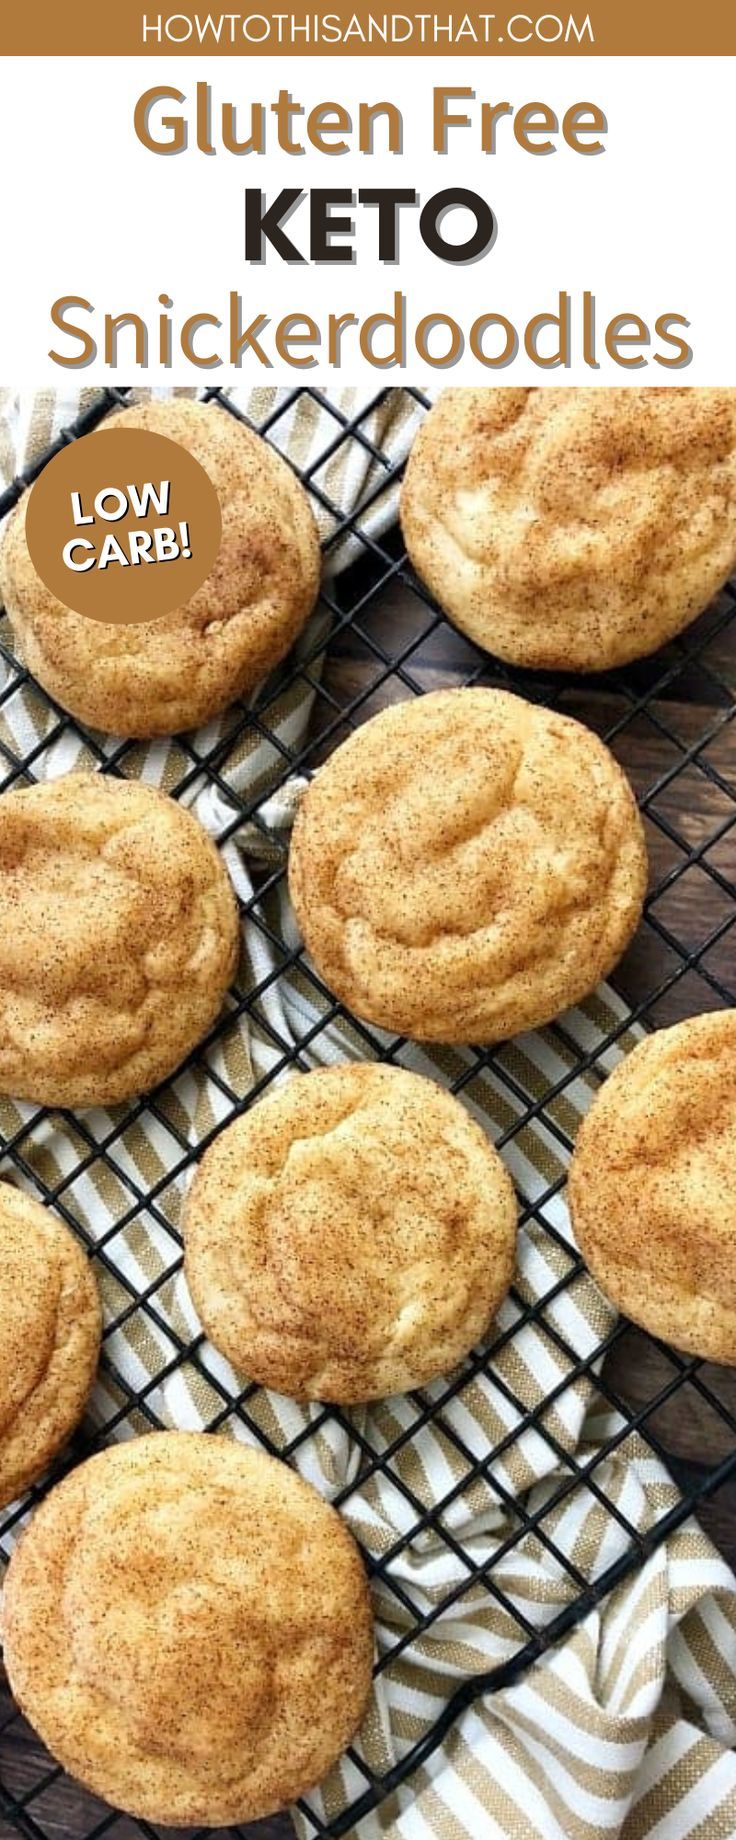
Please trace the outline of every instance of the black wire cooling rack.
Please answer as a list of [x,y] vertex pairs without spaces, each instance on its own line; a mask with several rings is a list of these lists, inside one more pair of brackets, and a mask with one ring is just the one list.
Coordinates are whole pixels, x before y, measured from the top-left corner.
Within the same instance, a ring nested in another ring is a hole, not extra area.
[[[408,565],[395,519],[380,519],[381,506],[393,508],[399,465],[370,436],[389,392],[380,392],[350,416],[320,391],[274,391],[258,432],[279,443],[310,397],[321,407],[329,433],[300,477],[331,521],[326,550],[350,542],[351,565],[326,579],[323,596],[331,631],[278,675],[279,696],[299,678],[314,700],[309,740],[294,752],[268,726],[274,686],[266,686],[254,707],[235,709],[225,739],[204,750],[201,736],[176,738],[177,796],[205,774],[237,807],[235,823],[260,822],[258,806],[279,781],[310,768],[355,725],[386,702],[444,684],[495,683],[574,714],[604,736],[634,782],[646,823],[653,874],[642,927],[615,980],[629,1007],[620,1027],[587,1054],[556,1024],[565,1059],[565,1074],[522,1108],[498,1146],[541,1117],[564,1152],[572,1147],[558,1100],[580,1075],[598,1077],[602,1055],[634,1020],[651,1027],[736,1002],[736,589],[728,586],[698,623],[648,661],[593,679],[505,670],[446,623]],[[595,1472],[634,1429],[673,1470],[683,1492],[643,1535],[610,1500],[624,1543],[613,1564],[596,1576],[577,1575],[576,1594],[542,1631],[525,1624],[491,1574],[506,1553],[538,1527],[541,1517],[515,1501],[513,1525],[483,1577],[518,1629],[518,1646],[502,1666],[459,1687],[431,1729],[388,1774],[377,1775],[356,1751],[351,1753],[360,1786],[350,1807],[330,1821],[303,1805],[309,1832],[336,1837],[347,1833],[426,1760],[460,1712],[475,1696],[507,1684],[578,1621],[681,1523],[736,1478],[736,1393],[724,1375],[617,1324],[584,1360],[577,1359],[546,1312],[553,1297],[580,1277],[581,1262],[572,1258],[554,1293],[532,1308],[518,1294],[519,1314],[508,1340],[536,1314],[569,1361],[565,1389],[591,1377],[621,1417],[611,1441],[586,1461],[565,1453],[554,1501],[590,1484],[606,1501]],[[199,1155],[176,1122],[162,1087],[144,1106],[162,1119],[174,1144],[173,1167],[146,1192],[126,1172],[128,1206],[93,1250],[100,1269],[116,1282],[120,1308],[106,1324],[102,1368],[117,1404],[102,1429],[85,1428],[54,1473],[111,1438],[161,1425],[151,1401],[156,1386],[130,1387],[111,1353],[116,1331],[138,1311],[168,1337],[170,1372],[185,1360],[199,1366],[202,1340],[185,1341],[169,1324],[160,1298],[181,1257],[173,1235],[171,1266],[138,1291],[116,1264],[116,1236],[138,1210],[156,1211],[164,1186]],[[0,1840],[18,1832],[37,1840],[54,1833],[152,1835],[162,1831],[118,1815],[79,1792],[35,1743],[7,1697],[0,1704]],[[67,1203],[71,1178],[107,1170],[121,1180],[115,1147],[134,1107],[98,1141],[81,1115],[63,1121],[76,1161],[63,1180],[45,1183],[31,1154],[49,1114],[35,1112],[3,1144],[3,1174],[31,1180],[77,1232],[81,1223]],[[267,869],[246,909],[277,953],[279,967],[254,988],[234,991],[228,1015],[198,1051],[229,1109],[242,1108],[243,1098],[212,1068],[219,1030],[239,1015],[263,1019],[262,998],[275,977],[298,966],[319,993],[323,1012],[310,1037],[337,1020],[356,1030],[294,948],[274,935],[266,919],[267,897],[286,872],[283,860]],[[428,1509],[399,1481],[392,1462],[402,1444],[442,1413],[473,1372],[481,1372],[500,1346],[499,1337],[444,1386],[412,1397],[413,1421],[380,1456],[365,1448],[363,1466],[391,1477],[410,1505],[416,1534],[429,1527],[453,1539],[442,1518],[451,1496]],[[33,780],[43,753],[66,734],[82,735],[61,709],[34,687],[36,706],[44,711],[41,737],[24,755],[0,739],[0,791]],[[239,735],[250,730],[273,742],[275,767],[268,786],[246,800],[234,793],[225,764]],[[339,1410],[328,1408],[292,1441],[275,1444],[254,1408],[256,1389],[247,1387],[234,1399],[222,1385],[211,1429],[236,1412],[259,1441],[286,1461]],[[330,462],[349,444],[357,444],[371,463],[370,484],[349,516],[329,496]],[[0,497],[1,518],[61,445],[89,431],[132,392],[104,390],[31,469]],[[137,743],[111,743],[84,731],[86,753],[107,773],[134,771]],[[286,1045],[271,1026],[271,1067],[247,1097],[253,1098],[290,1062],[303,1067],[310,1038]],[[0,621],[0,651],[8,671],[0,712],[28,685],[4,617]],[[543,1411],[511,1396],[520,1418],[509,1442],[530,1430],[552,1437]],[[672,1458],[672,1407],[680,1422],[698,1422],[697,1450]],[[486,1067],[510,1078],[491,1051],[474,1050],[453,1091]],[[402,1606],[410,1625],[397,1648],[428,1630],[438,1611],[420,1615],[406,1594]],[[465,1485],[489,1463],[452,1434]],[[366,1053],[393,1059],[403,1045],[358,1027]],[[0,1553],[7,1550],[29,1498],[0,1516]],[[523,1217],[542,1221],[560,1181],[539,1198],[522,1198]],[[213,414],[242,415],[227,391],[206,393]],[[466,1583],[455,1594],[478,1583],[479,1573],[468,1558]],[[428,407],[420,392],[408,391],[417,417]],[[569,1576],[570,1562],[549,1538],[546,1543]]]

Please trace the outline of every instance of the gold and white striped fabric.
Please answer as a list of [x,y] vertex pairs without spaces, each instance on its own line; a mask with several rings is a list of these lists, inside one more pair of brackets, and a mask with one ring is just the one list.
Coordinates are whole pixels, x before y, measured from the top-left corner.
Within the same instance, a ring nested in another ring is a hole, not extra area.
[[[437,1414],[419,1425],[417,1404],[397,1397],[346,1416],[349,1431],[322,1413],[261,1390],[243,1399],[243,1381],[205,1343],[186,1356],[198,1327],[177,1263],[184,1155],[230,1114],[226,1087],[242,1096],[269,1073],[279,1078],[285,1050],[309,1033],[305,1065],[365,1055],[365,1037],[345,1022],[328,1022],[317,990],[301,969],[274,978],[281,958],[257,915],[288,950],[297,942],[292,914],[279,891],[244,925],[244,977],[255,985],[272,976],[251,1022],[233,1017],[205,1066],[182,1074],[144,1110],[85,1113],[75,1125],[37,1117],[31,1107],[0,1101],[3,1142],[22,1129],[22,1180],[54,1192],[99,1248],[98,1268],[110,1326],[92,1414],[106,1436],[129,1436],[157,1421],[254,1439],[260,1429],[301,1471],[341,1508],[367,1551],[385,1562],[374,1592],[379,1670],[358,1753],[381,1774],[400,1761],[435,1722],[458,1685],[510,1658],[531,1633],[542,1631],[627,1548],[626,1520],[644,1534],[678,1497],[674,1486],[649,1448],[608,1409],[595,1387],[595,1352],[613,1319],[585,1274],[564,1286],[572,1259],[564,1196],[564,1136],[572,1138],[599,1079],[636,1039],[619,999],[607,988],[565,1018],[563,1035],[540,1030],[503,1047],[494,1072],[472,1073],[462,1098],[497,1140],[551,1087],[559,1096],[510,1137],[503,1154],[530,1208],[519,1242],[517,1289],[532,1313],[520,1327],[520,1304],[507,1300],[489,1373],[470,1363],[446,1397],[441,1383],[427,1390]],[[729,1840],[736,1831],[736,1591],[730,1571],[692,1520],[517,1681],[462,1711],[426,1765],[355,1830],[362,1840],[591,1840],[601,1835],[633,1840]],[[259,868],[282,860],[303,782],[279,784],[284,756],[257,732],[231,740],[227,716],[194,740],[198,750],[220,743],[220,786],[201,774],[187,783],[186,798],[221,845],[237,891],[248,902]],[[0,744],[33,760],[35,778],[96,761],[71,730],[59,735],[41,697],[22,686],[0,704]],[[314,475],[324,494],[376,536],[395,515],[395,501],[367,447],[349,440]],[[0,488],[85,405],[86,397],[21,396],[0,391]],[[306,393],[272,433],[302,468],[333,445],[338,426],[321,403]],[[407,450],[421,412],[411,397],[397,390],[369,409],[362,429],[395,460]],[[192,764],[173,740],[132,749],[121,768],[171,790]],[[307,1801],[321,1821],[333,1820],[363,1793],[367,1779],[347,1758]],[[274,691],[267,722],[282,744],[297,747],[310,719],[307,683]],[[474,1065],[464,1050],[406,1047],[402,1062],[447,1083]],[[235,391],[236,400],[258,426],[279,404],[276,390]],[[241,826],[223,787],[260,796],[259,823]],[[355,538],[331,546],[332,570],[353,559]],[[347,390],[332,400],[350,418],[365,406]],[[305,1809],[294,1814],[301,1840],[310,1840],[316,1827]],[[313,649],[325,627],[318,611],[302,644]],[[595,1071],[575,1074],[577,1056],[595,1057]],[[587,1375],[570,1378],[571,1367],[588,1359]],[[332,519],[317,507],[326,536]],[[612,1437],[614,1453],[595,1460]]]

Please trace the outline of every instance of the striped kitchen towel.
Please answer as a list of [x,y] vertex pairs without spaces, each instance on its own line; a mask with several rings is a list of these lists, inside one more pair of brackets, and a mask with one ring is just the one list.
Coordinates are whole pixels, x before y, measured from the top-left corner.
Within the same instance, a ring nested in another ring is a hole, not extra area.
[[[103,1436],[129,1436],[152,1423],[213,1428],[244,1439],[267,1438],[342,1511],[366,1549],[381,1565],[374,1587],[378,1663],[373,1700],[355,1751],[383,1775],[435,1726],[452,1694],[541,1635],[627,1548],[631,1525],[643,1536],[677,1499],[676,1488],[648,1446],[618,1418],[596,1387],[596,1352],[612,1325],[611,1311],[584,1272],[569,1281],[574,1251],[564,1199],[566,1147],[601,1078],[637,1039],[620,999],[606,987],[564,1018],[563,1030],[540,1030],[505,1045],[480,1071],[466,1050],[404,1047],[400,1060],[446,1084],[466,1076],[462,1100],[497,1141],[525,1201],[515,1290],[498,1315],[490,1362],[470,1361],[452,1382],[424,1389],[431,1415],[403,1396],[336,1417],[260,1389],[244,1396],[242,1379],[199,1336],[181,1271],[178,1236],[185,1154],[232,1114],[232,1098],[283,1074],[287,1050],[307,1036],[303,1066],[365,1056],[366,1034],[338,1020],[290,949],[299,942],[281,879],[252,907],[263,868],[282,865],[303,780],[284,777],[283,749],[296,750],[307,731],[316,677],[274,686],[267,724],[231,738],[226,717],[194,740],[199,755],[218,741],[219,779],[195,774],[176,740],[141,745],[126,755],[124,769],[172,790],[188,772],[185,797],[218,841],[248,916],[244,923],[245,974],[262,992],[252,1017],[233,1017],[206,1062],[186,1070],[144,1107],[86,1113],[72,1124],[0,1100],[2,1140],[20,1142],[24,1182],[56,1194],[94,1243],[107,1317],[106,1356],[91,1409]],[[724,1840],[736,1834],[736,1596],[732,1574],[692,1520],[640,1565],[519,1678],[465,1707],[420,1769],[356,1829],[360,1840],[591,1840],[603,1834],[633,1840]],[[238,406],[309,474],[333,573],[386,529],[397,513],[393,468],[407,451],[422,411],[410,392],[388,391],[367,404],[347,390],[326,401],[313,392],[234,391]],[[0,742],[16,757],[33,753],[38,778],[96,762],[72,725],[61,734],[41,694],[8,678],[0,711]],[[25,395],[0,391],[0,486],[22,468],[80,409],[80,398]],[[294,1816],[300,1836],[351,1808],[367,1786],[359,1762],[346,1757]],[[228,792],[259,799],[256,821],[242,825]],[[318,610],[300,646],[313,654],[329,624]],[[17,1531],[0,1518],[0,1551],[8,1552]],[[351,530],[340,537],[333,509],[351,513]]]

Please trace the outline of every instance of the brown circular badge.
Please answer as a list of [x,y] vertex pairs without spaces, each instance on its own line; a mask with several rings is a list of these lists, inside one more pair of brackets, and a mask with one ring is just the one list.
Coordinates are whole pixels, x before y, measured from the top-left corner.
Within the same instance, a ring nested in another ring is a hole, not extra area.
[[159,434],[131,428],[104,428],[63,448],[44,469],[31,490],[26,515],[27,542],[33,564],[44,584],[62,604],[90,618],[108,624],[133,624],[152,621],[187,603],[212,570],[221,541],[221,513],[217,492],[205,469],[181,444]]

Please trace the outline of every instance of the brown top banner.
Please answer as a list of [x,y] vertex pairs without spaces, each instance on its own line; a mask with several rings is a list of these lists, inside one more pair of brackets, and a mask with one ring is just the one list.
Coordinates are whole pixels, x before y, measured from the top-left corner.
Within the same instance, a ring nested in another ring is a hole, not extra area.
[[433,55],[438,56],[696,56],[736,54],[736,7],[731,0],[701,0],[696,6],[681,0],[552,0],[495,0],[497,12],[452,3],[428,12],[411,7],[356,4],[318,7],[308,2],[282,10],[257,10],[258,0],[237,13],[221,10],[217,3],[196,8],[158,0],[117,0],[115,5],[100,5],[100,0],[77,0],[70,6],[24,5],[6,5],[0,25],[0,51],[5,55],[70,56],[256,56],[285,54],[316,57]]

